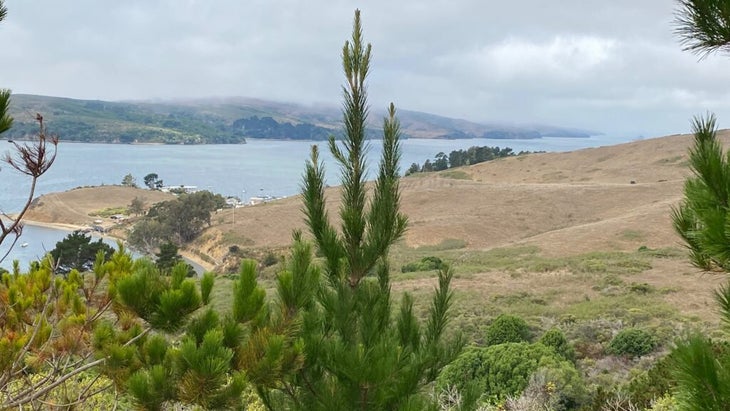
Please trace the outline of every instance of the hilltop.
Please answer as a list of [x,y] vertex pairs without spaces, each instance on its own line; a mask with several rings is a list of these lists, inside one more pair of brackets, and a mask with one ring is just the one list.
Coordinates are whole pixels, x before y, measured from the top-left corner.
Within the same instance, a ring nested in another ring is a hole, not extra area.
[[[116,102],[30,95],[14,94],[11,101],[10,113],[15,119],[14,127],[3,135],[7,138],[18,139],[36,132],[35,113],[42,113],[50,131],[60,136],[62,140],[90,142],[194,144],[244,143],[247,138],[322,140],[332,135],[337,136],[342,128],[340,108],[314,104],[309,106],[247,98],[227,98],[161,101],[132,101]],[[398,110],[405,138],[537,138],[553,136],[572,137],[589,137],[597,132],[545,125],[526,125],[484,124],[408,110]],[[382,119],[385,113],[374,108],[368,132],[375,137],[379,136]]]

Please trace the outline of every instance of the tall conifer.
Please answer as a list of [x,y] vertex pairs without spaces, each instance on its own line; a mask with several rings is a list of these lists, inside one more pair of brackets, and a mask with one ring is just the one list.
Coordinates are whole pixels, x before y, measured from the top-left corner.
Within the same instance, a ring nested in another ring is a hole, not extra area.
[[367,184],[366,155],[368,149],[366,131],[368,112],[366,81],[371,64],[371,45],[364,44],[359,9],[355,14],[352,37],[343,47],[342,58],[345,76],[343,113],[344,133],[342,141],[329,140],[329,149],[341,169],[340,227],[334,227],[326,208],[324,170],[317,147],[313,147],[303,178],[302,189],[306,222],[318,252],[325,258],[321,268],[324,279],[319,278],[300,236],[296,236],[292,269],[279,278],[280,311],[300,319],[296,335],[304,344],[304,362],[294,374],[285,378],[279,396],[260,390],[267,404],[274,409],[277,403],[288,409],[327,410],[395,410],[427,408],[432,401],[425,388],[462,348],[460,340],[445,342],[445,332],[452,295],[449,287],[452,276],[450,269],[441,270],[426,324],[421,324],[414,316],[412,299],[405,294],[395,314],[391,295],[388,256],[389,248],[405,234],[408,219],[400,210],[399,178],[400,130],[393,103],[383,123],[383,148],[376,179],[372,184]]

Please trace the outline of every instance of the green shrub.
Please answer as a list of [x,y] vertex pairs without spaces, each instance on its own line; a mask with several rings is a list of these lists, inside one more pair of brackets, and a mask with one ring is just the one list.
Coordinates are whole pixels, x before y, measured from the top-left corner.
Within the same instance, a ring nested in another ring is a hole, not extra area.
[[487,329],[485,337],[485,345],[489,346],[494,345],[513,342],[520,342],[529,341],[530,337],[530,331],[526,322],[521,318],[514,316],[502,314],[491,323]]
[[645,355],[653,351],[656,346],[656,342],[652,335],[645,330],[634,328],[629,328],[621,331],[613,338],[609,344],[607,351],[609,354],[620,355],[625,355],[633,357]]
[[543,334],[539,340],[540,343],[554,350],[559,355],[567,360],[574,362],[575,360],[575,351],[571,344],[567,340],[562,331],[556,328],[553,328]]
[[428,256],[421,259],[420,261],[406,264],[407,265],[402,266],[401,271],[403,273],[425,271],[435,270],[443,268],[444,264],[440,258],[433,256]]
[[480,391],[487,398],[493,401],[499,401],[509,396],[518,396],[527,386],[532,375],[540,371],[555,390],[560,392],[563,404],[578,402],[584,393],[584,386],[580,376],[574,365],[557,354],[550,348],[538,343],[532,344],[522,342],[501,344],[488,347],[468,349],[442,371],[437,380],[437,390],[441,391],[450,388],[455,388],[460,392],[469,389],[471,384],[476,383]]

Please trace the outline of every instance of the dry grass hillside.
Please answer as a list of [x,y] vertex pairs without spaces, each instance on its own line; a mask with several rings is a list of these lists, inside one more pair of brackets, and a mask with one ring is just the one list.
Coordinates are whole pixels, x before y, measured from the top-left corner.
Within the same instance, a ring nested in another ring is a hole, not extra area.
[[[463,241],[466,249],[482,249],[521,244],[535,244],[547,254],[565,255],[597,250],[633,250],[640,245],[656,248],[677,245],[678,241],[671,228],[669,218],[670,206],[680,200],[684,178],[688,175],[686,153],[692,136],[678,135],[606,147],[594,148],[565,153],[544,153],[504,159],[449,171],[410,176],[402,180],[403,207],[411,222],[405,241],[411,247],[436,245],[449,240]],[[280,201],[236,210],[235,225],[229,210],[214,218],[215,226],[206,239],[216,238],[226,244],[257,247],[283,247],[290,243],[292,228],[303,228],[300,198],[294,197]],[[337,214],[337,188],[328,191],[331,214]],[[724,142],[730,141],[730,131],[722,131],[721,135]]]

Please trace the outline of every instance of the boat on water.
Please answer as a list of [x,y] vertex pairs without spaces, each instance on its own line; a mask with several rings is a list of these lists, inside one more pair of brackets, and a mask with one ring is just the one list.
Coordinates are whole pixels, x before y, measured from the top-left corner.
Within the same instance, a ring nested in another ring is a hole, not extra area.
[[19,246],[23,247],[23,248],[28,246],[29,244],[26,242],[23,243]]

